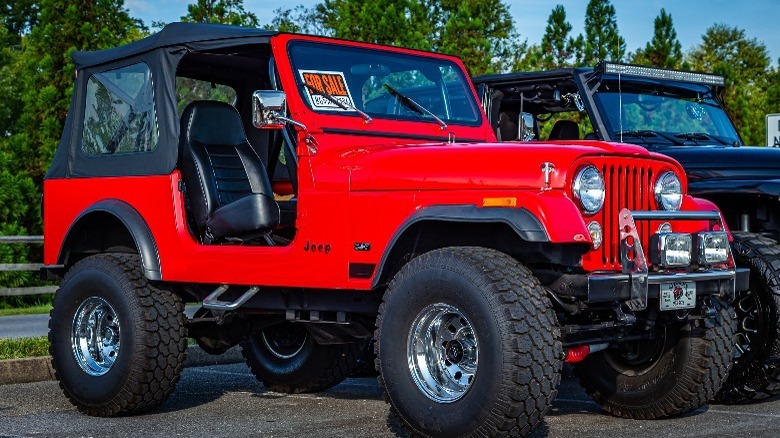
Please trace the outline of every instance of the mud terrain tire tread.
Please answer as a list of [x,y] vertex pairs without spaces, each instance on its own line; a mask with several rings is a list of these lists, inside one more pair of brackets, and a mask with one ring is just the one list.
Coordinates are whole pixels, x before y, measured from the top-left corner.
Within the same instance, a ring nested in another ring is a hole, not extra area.
[[265,348],[258,345],[251,346],[249,339],[241,342],[241,353],[252,373],[265,387],[274,392],[290,394],[311,393],[324,391],[339,384],[352,374],[356,367],[359,350],[357,343],[338,345],[318,345],[310,337],[308,342],[315,343],[311,347],[312,351],[304,364],[290,375],[275,375],[275,373],[283,367],[265,366],[258,361],[257,357],[253,357],[252,348]]
[[[127,375],[121,377],[122,387],[110,401],[98,404],[91,404],[77,398],[63,382],[63,372],[71,372],[58,369],[56,361],[52,362],[59,385],[68,399],[81,412],[91,416],[106,417],[135,414],[150,410],[164,401],[174,389],[184,365],[187,345],[184,305],[180,297],[168,290],[148,281],[143,275],[139,256],[134,254],[108,253],[88,257],[76,263],[66,274],[61,284],[65,286],[71,278],[84,271],[97,270],[107,274],[119,283],[127,297],[131,315],[140,315],[141,321],[123,321],[134,326],[136,334],[133,344],[124,347],[131,350],[133,363],[129,365]],[[70,333],[57,333],[57,320],[63,316],[58,314],[58,308],[68,297],[63,297],[62,286],[55,294],[49,325],[50,356],[57,354],[56,345],[59,336],[67,336],[70,344]],[[123,303],[111,303],[116,307],[126,305]],[[74,315],[63,315],[72,319]]]
[[[657,394],[649,402],[633,405],[620,404],[591,382],[592,374],[603,372],[604,368],[598,365],[602,359],[595,355],[590,357],[583,363],[575,367],[574,373],[580,380],[581,385],[590,396],[607,411],[613,415],[624,418],[646,420],[679,416],[701,407],[714,398],[726,379],[733,363],[733,342],[736,323],[730,314],[730,309],[718,301],[717,318],[722,323],[715,323],[710,319],[691,321],[689,357],[681,374],[676,376],[672,375],[667,377],[677,379],[673,388],[664,394]],[[588,368],[589,363],[598,364]]]
[[453,271],[474,282],[482,281],[483,291],[490,301],[501,328],[506,330],[501,336],[503,367],[498,390],[488,413],[477,429],[459,432],[458,436],[526,436],[541,423],[557,394],[563,355],[558,323],[550,302],[543,288],[530,270],[508,255],[495,250],[479,247],[448,247],[423,254],[407,263],[393,278],[380,305],[375,336],[376,369],[381,371],[378,380],[384,391],[384,400],[391,405],[391,413],[399,420],[395,426],[403,429],[405,433],[415,436],[441,435],[441,432],[426,432],[407,422],[393,405],[385,377],[381,372],[382,333],[389,304],[393,302],[400,286],[416,274],[431,268]]
[[[768,316],[770,328],[765,339],[765,347],[758,357],[746,364],[740,364],[738,360],[722,389],[715,399],[719,402],[729,404],[740,404],[763,400],[780,394],[780,246],[775,240],[752,233],[733,232],[734,239],[732,249],[738,267],[747,267],[751,269],[751,285],[756,277],[760,278],[764,286],[759,290],[768,306]],[[737,301],[740,299],[738,292]]]

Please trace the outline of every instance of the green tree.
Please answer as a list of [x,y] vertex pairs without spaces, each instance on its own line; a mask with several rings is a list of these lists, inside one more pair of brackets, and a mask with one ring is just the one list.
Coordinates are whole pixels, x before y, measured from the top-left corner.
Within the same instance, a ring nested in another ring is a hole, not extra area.
[[243,4],[243,0],[197,0],[196,3],[188,5],[188,11],[187,15],[180,17],[183,22],[217,23],[251,27],[257,27],[259,23],[257,17],[254,13],[246,11]]
[[0,0],[0,20],[7,31],[7,34],[0,38],[0,42],[5,46],[14,46],[18,48],[23,34],[27,32],[36,25],[40,8],[39,2],[35,0]]
[[140,22],[130,17],[121,0],[98,0],[80,3],[64,0],[42,0],[40,4],[41,11],[36,25],[25,39],[22,55],[24,59],[23,75],[19,79],[23,81],[23,108],[14,133],[7,145],[15,157],[14,170],[26,172],[39,184],[48,167],[61,134],[71,97],[75,70],[71,55],[74,50],[91,50],[106,49],[141,37]]
[[326,0],[314,7],[314,19],[320,23],[324,34],[347,39],[430,50],[433,42],[426,40],[426,32],[430,31],[430,25],[428,21],[427,10],[418,0],[367,0],[363,1],[347,0]]
[[754,38],[748,38],[744,30],[723,24],[715,24],[706,30],[702,38],[702,43],[689,54],[689,60],[694,69],[716,73],[726,77],[726,88],[724,99],[727,110],[743,139],[747,144],[760,145],[765,143],[765,123],[764,118],[770,107],[778,104],[770,102],[766,91],[769,87],[770,71],[770,59],[765,45]]
[[609,0],[590,0],[586,8],[585,25],[585,37],[581,40],[582,48],[580,64],[593,65],[600,60],[606,60],[618,62],[622,60],[626,52],[626,44],[624,38],[619,35],[615,9]]
[[[9,45],[4,45],[0,47],[0,150],[5,139],[10,136],[13,132],[14,125],[20,114],[22,103],[20,98],[21,94],[19,77],[20,63],[20,50],[16,49]],[[0,41],[6,40],[9,34],[3,23],[0,23]]]
[[654,20],[654,35],[651,41],[647,43],[643,51],[643,55],[649,64],[655,66],[665,68],[679,68],[682,58],[681,45],[677,37],[671,14],[666,13],[665,9],[661,9],[660,13]]
[[466,0],[464,1],[448,1],[442,2],[443,6],[449,9],[445,15],[447,20],[437,24],[442,30],[436,50],[443,52],[460,56],[472,75],[496,72],[501,69],[501,60],[507,59],[512,51],[512,42],[516,40],[513,23],[508,7],[500,0]]
[[561,68],[570,65],[575,49],[575,39],[569,36],[572,26],[566,19],[566,13],[563,5],[557,5],[552,11],[548,19],[544,34],[542,40],[541,47],[544,53],[543,57],[542,68],[547,69]]
[[313,8],[313,18],[319,25],[323,34],[344,38],[455,54],[461,57],[473,75],[501,70],[521,45],[516,44],[517,37],[508,7],[502,0],[326,0]]
[[274,10],[274,17],[270,23],[262,26],[265,29],[283,32],[299,33],[321,35],[325,34],[324,30],[316,19],[315,10],[299,5],[293,8],[278,8]]

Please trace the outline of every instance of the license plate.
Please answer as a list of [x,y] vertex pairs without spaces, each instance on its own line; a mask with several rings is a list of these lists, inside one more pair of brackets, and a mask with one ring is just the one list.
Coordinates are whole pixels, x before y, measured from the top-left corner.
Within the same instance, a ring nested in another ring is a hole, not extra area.
[[677,282],[661,284],[660,305],[660,310],[670,310],[691,308],[695,307],[696,301],[696,286],[694,282]]

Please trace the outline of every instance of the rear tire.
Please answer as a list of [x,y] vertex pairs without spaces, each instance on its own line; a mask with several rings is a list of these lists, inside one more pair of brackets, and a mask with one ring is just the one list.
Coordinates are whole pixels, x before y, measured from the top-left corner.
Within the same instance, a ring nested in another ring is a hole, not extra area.
[[68,399],[80,411],[89,415],[102,417],[140,413],[161,404],[173,390],[182,370],[187,347],[184,307],[180,297],[147,281],[143,276],[140,258],[136,255],[122,254],[100,254],[83,259],[69,269],[55,295],[49,323],[50,354],[59,384]]
[[539,424],[556,396],[562,362],[562,348],[556,318],[544,290],[530,271],[508,255],[494,250],[476,247],[454,247],[431,251],[412,260],[403,267],[389,285],[380,308],[375,336],[379,381],[394,414],[412,434],[427,436],[472,436],[527,435]]
[[780,247],[777,242],[771,239],[750,233],[735,232],[732,247],[737,266],[750,268],[750,287],[748,291],[738,293],[733,306],[738,324],[736,338],[735,364],[716,400],[723,403],[732,404],[744,403],[761,400],[780,394],[780,332]]
[[339,384],[353,371],[356,361],[357,348],[356,344],[321,345],[317,343],[301,323],[284,322],[258,331],[240,344],[242,353],[252,373],[270,390],[283,393],[307,393],[323,391]]
[[638,347],[635,351],[627,352],[612,348],[591,355],[573,370],[586,392],[607,411],[616,416],[633,419],[652,419],[678,416],[696,409],[711,400],[720,389],[732,365],[733,343],[735,325],[728,309],[718,301],[718,314],[714,318],[669,324],[657,327],[658,333],[656,339],[633,344]]

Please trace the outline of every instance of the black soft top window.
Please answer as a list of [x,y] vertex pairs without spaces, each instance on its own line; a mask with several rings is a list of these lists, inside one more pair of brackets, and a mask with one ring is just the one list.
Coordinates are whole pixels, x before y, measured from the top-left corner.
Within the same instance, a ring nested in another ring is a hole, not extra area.
[[87,81],[82,152],[88,156],[112,154],[152,152],[158,144],[158,131],[151,71],[146,63],[141,62],[128,66],[93,74]]
[[[374,117],[401,120],[434,120],[431,116],[411,109],[390,93],[385,84],[407,96],[446,122],[465,125],[478,125],[482,120],[469,85],[458,66],[451,61],[397,53],[376,49],[349,47],[325,43],[292,42],[289,49],[295,76],[299,87],[299,91],[310,108],[316,111],[326,113],[341,112],[354,114],[353,110],[340,108],[316,90],[324,91],[334,98],[348,105],[352,105]],[[310,84],[314,89],[303,85]]]

